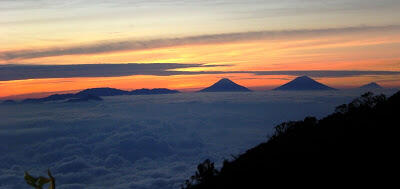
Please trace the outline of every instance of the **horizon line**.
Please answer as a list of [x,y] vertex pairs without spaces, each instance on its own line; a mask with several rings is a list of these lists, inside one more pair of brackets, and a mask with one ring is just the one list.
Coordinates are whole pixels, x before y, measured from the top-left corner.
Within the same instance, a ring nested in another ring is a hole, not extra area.
[[[74,93],[89,89],[104,88],[109,88],[123,90],[128,91],[144,89],[155,89],[162,88],[164,87],[146,88],[129,88],[131,89],[125,88],[103,87],[94,87],[92,88],[85,88],[74,90],[58,91],[42,92],[30,93],[0,97],[0,100],[4,101],[5,100],[21,100],[29,98],[41,98],[46,97],[57,94],[65,94]],[[245,87],[250,89],[254,92],[258,92],[275,91],[274,89],[282,85],[263,85],[261,86]],[[164,89],[176,90],[180,92],[181,93],[195,93],[204,88],[206,87],[197,87],[195,88],[166,88]],[[343,85],[339,86],[335,85],[336,86],[330,86],[337,90],[353,90],[360,89],[361,86],[355,86]],[[381,85],[383,88],[379,90],[390,90],[399,89],[400,87],[400,86],[386,87],[385,87]],[[296,90],[294,91],[283,91],[286,92],[307,91],[309,90]],[[317,92],[322,90],[313,90],[309,92]]]

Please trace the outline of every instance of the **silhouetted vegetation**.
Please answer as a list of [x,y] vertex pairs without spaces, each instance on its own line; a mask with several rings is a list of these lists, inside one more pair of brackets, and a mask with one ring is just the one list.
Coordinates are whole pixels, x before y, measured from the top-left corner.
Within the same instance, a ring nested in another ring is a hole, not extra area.
[[195,175],[191,176],[190,180],[186,180],[184,186],[183,184],[182,188],[189,188],[193,186],[195,184],[204,182],[214,178],[218,173],[218,172],[215,168],[214,163],[213,163],[208,159],[206,159],[203,163],[199,164],[197,168],[197,173],[196,171]]
[[[333,184],[347,187],[350,183],[358,185],[381,181],[383,175],[387,181],[395,176],[390,177],[391,171],[395,171],[394,166],[398,161],[395,155],[397,153],[399,140],[397,135],[400,107],[400,91],[389,98],[382,95],[375,96],[371,93],[367,93],[349,103],[337,107],[334,113],[320,120],[313,117],[308,117],[301,121],[286,122],[276,126],[274,132],[267,142],[258,145],[231,161],[225,160],[223,166],[219,172],[214,167],[209,160],[199,165],[198,172],[182,187],[188,189],[211,188],[266,188],[270,186],[300,185],[305,186],[314,186],[321,182],[325,184],[317,186],[324,188]],[[207,170],[207,176],[200,176],[201,170]]]
[[49,178],[43,177],[44,176],[35,177],[31,176],[28,172],[25,172],[24,178],[27,184],[31,186],[36,189],[42,189],[45,184],[49,184],[49,185],[48,189],[55,189],[55,179],[52,175],[50,171],[51,170],[48,170],[48,174]]

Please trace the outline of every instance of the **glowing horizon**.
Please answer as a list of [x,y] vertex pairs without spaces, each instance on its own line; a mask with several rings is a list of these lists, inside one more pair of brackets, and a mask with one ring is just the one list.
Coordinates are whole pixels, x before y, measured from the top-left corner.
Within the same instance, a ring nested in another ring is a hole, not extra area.
[[[260,71],[296,71],[325,70],[338,71],[342,70],[361,71],[400,71],[400,19],[400,2],[389,0],[378,1],[368,0],[310,1],[304,2],[299,0],[277,1],[270,0],[266,1],[252,0],[244,2],[237,0],[208,1],[190,0],[183,3],[179,1],[144,1],[130,0],[104,1],[80,0],[69,3],[59,0],[27,0],[23,2],[5,1],[0,2],[0,67],[6,65],[81,65],[86,64],[159,63],[206,65],[181,67],[170,69],[174,71],[187,72],[187,74],[154,75],[137,73],[130,76],[89,77],[76,74],[77,77],[16,79],[8,81],[0,80],[0,98],[27,94],[78,90],[97,87],[111,87],[125,89],[150,88],[168,88],[189,91],[210,85],[221,77],[229,77],[240,84],[253,88],[271,88],[287,82],[294,75],[258,75],[251,72]],[[400,87],[400,74],[384,75],[366,74],[362,75],[341,77],[319,76],[317,80],[334,87],[354,87],[371,82],[377,82],[386,87]],[[193,74],[189,72],[218,72],[207,74]]]

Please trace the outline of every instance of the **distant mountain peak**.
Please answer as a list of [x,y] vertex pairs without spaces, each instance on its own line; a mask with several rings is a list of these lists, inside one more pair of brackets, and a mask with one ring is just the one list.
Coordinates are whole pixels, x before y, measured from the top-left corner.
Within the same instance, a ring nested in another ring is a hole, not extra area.
[[375,82],[371,82],[371,83],[361,86],[360,89],[381,89],[384,88]]
[[279,87],[274,89],[275,90],[293,90],[291,91],[300,90],[335,90],[335,89],[318,82],[311,78],[307,76],[300,76],[289,82]]
[[302,79],[313,80],[313,79],[305,75],[304,76],[300,76],[295,79]]
[[239,85],[227,78],[222,78],[211,86],[199,91],[200,92],[247,92],[252,91],[247,88],[243,86]]
[[222,78],[218,81],[228,81],[233,82],[228,78]]
[[235,83],[234,82],[227,78],[223,78],[219,80],[216,84],[218,83],[221,84],[237,84]]

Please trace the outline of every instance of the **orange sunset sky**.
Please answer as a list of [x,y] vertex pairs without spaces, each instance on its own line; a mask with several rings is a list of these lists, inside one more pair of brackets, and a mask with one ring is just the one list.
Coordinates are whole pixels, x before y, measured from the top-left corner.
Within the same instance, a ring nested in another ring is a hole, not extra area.
[[[311,0],[307,1],[299,0],[219,0],[215,1],[199,0],[178,1],[174,0],[112,0],[76,0],[72,1],[56,0],[23,0],[19,1],[5,0],[0,2],[0,98],[7,98],[11,96],[53,92],[66,92],[96,87],[111,87],[123,89],[152,88],[167,88],[185,91],[193,91],[211,84],[223,77],[228,77],[239,84],[258,90],[270,89],[284,83],[300,74],[289,71],[301,71],[310,72],[315,79],[333,87],[342,88],[356,87],[371,82],[376,82],[385,87],[400,87],[400,18],[400,1],[394,0]],[[107,67],[110,71],[95,66],[108,65],[135,64],[120,70],[119,66]],[[333,71],[328,74],[320,71]],[[65,68],[59,65],[70,65]]]

